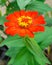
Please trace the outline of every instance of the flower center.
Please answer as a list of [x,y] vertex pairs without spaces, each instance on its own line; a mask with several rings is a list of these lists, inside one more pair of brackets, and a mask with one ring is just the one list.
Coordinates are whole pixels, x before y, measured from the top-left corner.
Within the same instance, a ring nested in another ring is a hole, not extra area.
[[28,27],[32,22],[32,18],[28,16],[22,16],[18,18],[18,22],[19,26],[27,28],[25,27]]

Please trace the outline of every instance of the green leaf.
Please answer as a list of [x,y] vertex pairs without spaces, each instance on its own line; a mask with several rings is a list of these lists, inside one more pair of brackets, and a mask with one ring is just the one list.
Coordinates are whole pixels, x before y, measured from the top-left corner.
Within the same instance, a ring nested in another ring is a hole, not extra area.
[[[11,57],[10,61],[9,61],[8,65],[39,65],[35,60],[33,55],[30,53],[26,47],[10,47],[6,53],[7,56]],[[14,53],[14,51],[15,51],[15,52]],[[25,61],[25,62],[24,63],[24,61]]]
[[[14,65],[23,65],[24,64],[24,65],[40,65],[36,62],[36,60],[34,59],[34,56],[29,52],[27,48],[24,47],[23,48],[20,48],[20,47],[11,47],[11,48],[9,48],[9,50],[6,53],[7,56],[11,57],[11,58],[9,62],[8,65],[13,65],[14,64]],[[26,59],[24,60],[24,58]],[[14,51],[16,51],[14,52]],[[24,62],[25,61],[25,62]]]
[[52,11],[52,8],[48,6],[48,5],[38,1],[34,1],[30,3],[26,6],[26,10],[30,10],[37,11],[41,13],[45,13],[49,11]]
[[5,24],[3,23],[6,22],[5,16],[1,16],[0,19],[0,25],[1,25]]
[[50,45],[51,43],[52,45],[52,36],[49,36],[48,38],[43,41],[40,45],[41,48],[44,49]]
[[7,65],[12,65],[14,61],[14,58],[11,58]]
[[13,36],[10,36],[6,39],[4,40],[0,46],[7,45],[9,47],[24,47],[25,45],[24,46],[24,42],[23,38],[22,38],[17,35]]
[[[23,48],[20,48],[20,47],[12,47],[12,48],[9,48],[9,50],[6,53],[7,56],[11,57],[10,61],[9,62],[8,65],[13,65],[14,64],[14,65],[20,65],[21,63],[22,65],[24,64],[24,65],[40,65],[36,62],[36,60],[34,59],[34,56],[28,50],[28,49],[24,47]],[[24,57],[25,57],[25,60],[24,60]],[[16,64],[16,63],[19,63],[19,64]],[[15,52],[14,51],[15,51]],[[24,62],[25,61],[25,62]]]
[[48,17],[45,17],[45,19],[47,23],[46,27],[47,26],[52,26],[52,18]]
[[25,9],[25,6],[29,4],[28,3],[32,0],[17,0],[17,4],[19,5],[20,9]]
[[[23,43],[27,46],[24,47],[23,45],[22,47],[20,46],[11,46],[7,52],[6,53],[7,56],[11,57],[11,59],[8,64],[8,65],[12,64],[13,65],[40,65],[38,64],[43,65],[47,64],[45,63],[49,63],[49,62],[45,56],[44,55],[41,49],[38,44],[34,41],[34,39],[29,38],[31,39],[27,38],[24,38],[26,39],[16,36],[10,38],[9,36],[10,40],[9,38],[7,42],[11,41],[12,39],[12,42],[15,38],[15,40],[18,39],[16,40],[23,39],[24,42]],[[13,41],[12,44],[13,45]],[[25,43],[25,41],[26,41],[26,42]],[[22,45],[22,42],[21,43]],[[8,43],[7,44],[8,46]],[[17,45],[17,44],[16,43],[16,45]],[[20,45],[20,44],[19,43],[19,45]],[[15,52],[14,53],[14,51],[15,51]],[[24,63],[24,61],[25,61],[25,62]],[[38,63],[37,64],[37,62],[38,62]]]
[[[13,64],[14,61],[16,56],[22,49],[21,47],[13,47],[9,48],[9,49],[6,53],[7,56],[11,57],[10,61],[9,61],[8,65]],[[23,47],[23,49],[24,49],[24,48]],[[14,53],[14,51],[15,51],[15,52]]]
[[[19,53],[19,52],[21,49],[21,47],[11,47],[11,49],[10,47],[6,53],[6,55],[12,58],[15,58],[17,53]],[[15,52],[14,53],[14,51],[15,51]]]
[[28,50],[27,48],[22,48],[20,52],[17,54],[13,63],[13,65],[34,65],[38,64],[39,65],[38,62],[37,64],[33,56]]
[[28,65],[39,65],[36,60],[35,61],[34,55],[32,55],[30,52],[29,52],[28,56],[29,54],[28,59]]
[[46,26],[45,29],[45,31],[44,32],[40,32],[36,34],[34,38],[37,42],[38,43],[40,44],[46,39],[50,36],[52,35],[52,27],[50,27]]
[[27,61],[28,54],[27,53],[27,49],[26,48],[22,48],[16,56],[14,61],[13,64],[14,65],[25,65],[25,64]]
[[34,56],[37,62],[41,65],[45,65],[46,63],[50,64],[50,63],[43,53],[41,49],[37,43],[36,43],[34,39],[29,38],[27,39],[26,37],[26,43],[27,47],[29,50]]

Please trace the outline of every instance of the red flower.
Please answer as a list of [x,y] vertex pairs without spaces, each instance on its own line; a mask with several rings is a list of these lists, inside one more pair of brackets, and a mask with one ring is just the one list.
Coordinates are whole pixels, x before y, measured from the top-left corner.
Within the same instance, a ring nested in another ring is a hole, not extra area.
[[45,23],[44,18],[41,14],[39,17],[38,12],[32,11],[26,11],[23,10],[15,12],[14,13],[7,16],[6,19],[9,21],[4,23],[6,27],[5,33],[6,32],[8,34],[12,35],[12,36],[17,34],[21,36],[26,36],[27,35],[31,37],[34,37],[34,34],[32,33],[37,32],[42,31],[40,32],[44,31],[44,26],[43,26]]

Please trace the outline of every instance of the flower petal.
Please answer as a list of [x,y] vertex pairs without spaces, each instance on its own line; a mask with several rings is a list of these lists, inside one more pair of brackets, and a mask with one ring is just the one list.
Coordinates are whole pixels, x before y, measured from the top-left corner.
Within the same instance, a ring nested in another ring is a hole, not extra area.
[[26,16],[31,16],[32,14],[32,12],[30,11],[26,11]]
[[44,32],[44,26],[32,26],[34,27],[29,27],[29,30],[33,32],[40,32],[38,31]]
[[6,22],[3,24],[7,27],[14,27],[18,28],[19,27],[18,22],[14,21],[9,21],[11,22]]
[[20,29],[22,28],[18,29],[18,35],[23,36],[27,35],[26,34],[26,33],[25,29]]
[[14,14],[9,14],[6,18],[7,20],[12,21],[16,21],[17,19]]
[[40,32],[44,32],[45,29],[44,26],[37,26],[37,27]]
[[34,35],[30,30],[26,29],[26,33],[28,36],[33,38],[34,36]]
[[35,19],[38,15],[38,12],[34,11],[33,10],[31,17]]
[[5,31],[6,33],[12,35],[12,36],[16,35],[18,31],[17,28],[13,27],[8,27]]
[[46,24],[46,23],[43,16],[38,16],[37,18],[33,20],[33,24],[36,25],[42,24]]
[[4,25],[10,27],[11,26],[15,26],[15,23],[13,22],[5,22]]
[[21,16],[26,16],[26,12],[23,10],[21,10],[20,13]]
[[14,13],[14,14],[17,18],[20,17],[20,13],[21,12],[17,11],[15,12]]

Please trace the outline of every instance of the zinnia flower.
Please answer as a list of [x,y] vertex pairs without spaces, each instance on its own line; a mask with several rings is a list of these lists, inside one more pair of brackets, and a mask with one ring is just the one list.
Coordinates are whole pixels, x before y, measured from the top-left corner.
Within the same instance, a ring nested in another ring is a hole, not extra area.
[[27,36],[34,37],[34,32],[43,32],[44,30],[44,26],[43,25],[45,24],[44,17],[42,15],[38,15],[38,12],[32,11],[28,11],[20,10],[22,11],[17,11],[12,14],[10,14],[5,18],[9,21],[4,23],[6,27],[6,31],[5,29],[6,34],[12,35],[13,36],[17,34],[23,37],[24,36],[29,35]]

